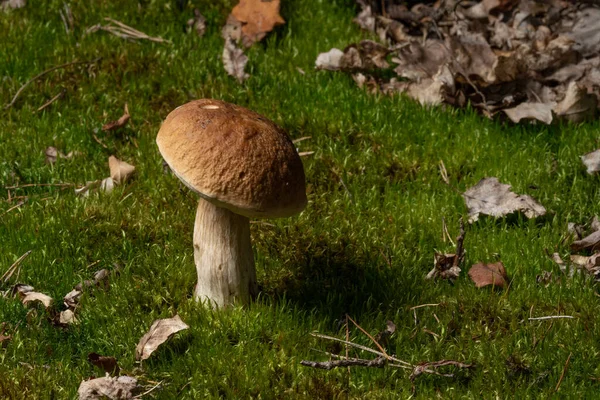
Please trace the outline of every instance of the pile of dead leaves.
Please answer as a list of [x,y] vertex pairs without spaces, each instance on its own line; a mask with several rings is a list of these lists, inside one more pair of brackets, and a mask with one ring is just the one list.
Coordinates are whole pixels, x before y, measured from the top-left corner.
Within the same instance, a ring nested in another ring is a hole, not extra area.
[[[431,105],[446,104],[462,107],[469,103],[489,118],[500,113],[515,121],[534,120],[548,124],[557,119],[578,122],[596,116],[600,87],[600,9],[588,3],[569,2],[562,0],[487,0],[481,1],[443,0],[422,2],[391,0],[356,0],[362,9],[355,20],[363,29],[376,33],[381,42],[366,40],[351,44],[343,50],[333,49],[317,58],[316,67],[320,69],[340,70],[351,74],[359,86],[388,94],[401,92],[422,103]],[[382,78],[387,70],[393,70],[396,76],[390,79]]]

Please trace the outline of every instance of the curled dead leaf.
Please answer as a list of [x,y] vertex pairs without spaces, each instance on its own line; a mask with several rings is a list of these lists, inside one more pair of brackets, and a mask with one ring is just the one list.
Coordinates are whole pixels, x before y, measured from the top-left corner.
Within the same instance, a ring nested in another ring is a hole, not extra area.
[[124,161],[122,161],[111,155],[108,160],[110,172],[110,176],[115,184],[121,184],[126,182],[132,175],[135,171],[135,167],[132,165]]
[[469,222],[476,222],[481,214],[492,216],[496,218],[505,216],[518,211],[523,213],[528,218],[535,218],[545,215],[546,209],[534,200],[531,196],[525,195],[517,195],[510,191],[511,186],[499,182],[496,177],[482,179],[474,186],[466,191],[463,196],[469,211]]
[[141,361],[149,358],[154,351],[174,334],[180,331],[188,329],[190,327],[182,321],[178,314],[173,317],[166,319],[162,319],[154,321],[149,330],[140,340],[136,348],[136,360]]
[[590,250],[594,251],[600,249],[600,231],[596,231],[580,240],[574,241],[570,246],[572,251]]
[[480,263],[474,264],[469,271],[468,274],[471,279],[475,284],[477,288],[480,288],[491,285],[495,287],[499,287],[504,288],[507,283],[507,276],[505,268],[501,261],[489,264]]
[[315,64],[315,68],[318,69],[330,70],[332,71],[340,69],[341,59],[344,54],[344,52],[337,48],[333,48],[327,52],[319,54],[316,60]]
[[586,154],[581,157],[583,163],[587,168],[587,173],[591,175],[596,173],[600,171],[600,149],[591,152]]
[[263,39],[268,32],[272,31],[274,27],[286,23],[279,13],[280,7],[280,0],[241,0],[232,10],[231,15],[241,22],[242,26],[242,42],[246,47],[250,47],[254,43]]
[[68,310],[61,311],[59,315],[58,321],[58,325],[63,326],[71,325],[72,324],[76,324],[78,321],[74,313],[71,309],[66,309]]
[[127,103],[125,103],[124,109],[124,113],[118,120],[112,121],[104,125],[103,124],[102,130],[105,131],[111,131],[120,128],[124,127],[126,125],[130,118],[130,116]]
[[248,61],[248,57],[244,54],[243,50],[237,47],[234,40],[230,38],[226,39],[222,57],[224,67],[228,75],[235,77],[240,83],[249,78],[250,75],[244,71],[246,65]]
[[38,302],[42,303],[46,309],[52,305],[53,299],[49,296],[39,292],[29,291],[23,295],[21,300],[24,305],[32,304]]
[[120,369],[117,362],[116,358],[111,356],[103,356],[93,352],[88,354],[88,361],[93,365],[102,369],[107,373],[113,375],[118,375]]

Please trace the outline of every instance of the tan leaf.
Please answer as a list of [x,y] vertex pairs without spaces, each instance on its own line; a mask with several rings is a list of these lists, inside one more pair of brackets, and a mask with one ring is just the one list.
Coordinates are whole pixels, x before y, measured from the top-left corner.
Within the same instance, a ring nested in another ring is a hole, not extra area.
[[590,249],[592,250],[596,250],[600,249],[600,231],[596,231],[580,240],[574,241],[570,246],[572,251],[578,251]]
[[361,28],[371,32],[375,31],[376,19],[372,12],[371,6],[365,4],[362,9],[357,16],[353,21],[358,24]]
[[140,361],[149,358],[152,353],[163,343],[167,340],[174,334],[182,330],[188,329],[190,327],[182,321],[178,314],[175,317],[164,319],[154,321],[149,330],[140,340],[136,348],[136,360]]
[[23,304],[27,305],[28,304],[40,301],[44,306],[45,308],[49,308],[52,304],[53,300],[51,297],[39,292],[30,291],[30,292],[25,293],[21,300]]
[[597,110],[597,100],[595,96],[587,93],[587,89],[580,87],[575,81],[569,83],[564,99],[557,104],[553,111],[559,117],[575,123],[581,122],[595,117]]
[[137,379],[127,376],[111,377],[107,376],[102,378],[92,379],[81,383],[78,390],[79,400],[98,400],[105,399],[116,400],[133,399],[135,395],[139,392],[141,388],[137,383]]
[[103,124],[102,130],[105,131],[109,131],[124,127],[126,125],[130,118],[130,116],[127,103],[125,103],[124,109],[124,113],[118,120],[112,121],[104,125]]
[[242,49],[238,48],[233,39],[226,39],[222,57],[224,67],[228,75],[235,77],[241,83],[251,76],[244,71],[246,65],[248,61],[248,57],[244,53]]
[[79,303],[83,291],[75,289],[70,292],[64,296],[63,301],[63,302],[68,308],[72,309],[76,307]]
[[319,70],[321,69],[334,71],[340,69],[341,58],[344,54],[344,52],[337,48],[333,48],[327,52],[319,54],[316,60],[315,64],[315,68]]
[[108,161],[109,162],[110,176],[113,180],[115,184],[121,184],[127,181],[131,177],[135,170],[134,166],[124,161],[122,161],[111,155]]
[[77,317],[76,319],[74,312],[70,309],[66,309],[68,310],[61,311],[59,315],[58,324],[64,326],[74,324],[78,322]]
[[107,193],[111,193],[113,191],[115,184],[114,180],[110,177],[109,177],[102,180],[99,187],[99,190]]
[[58,151],[55,147],[51,146],[48,146],[45,151],[46,159],[46,163],[51,164],[52,164],[57,161],[58,155]]
[[272,31],[274,27],[285,23],[285,20],[279,15],[280,5],[280,0],[242,0],[233,8],[231,13],[236,19],[242,23],[242,41],[245,46],[248,47],[265,37],[268,32]]
[[592,175],[600,171],[600,149],[599,149],[592,152],[588,153],[581,157],[582,161],[587,168],[587,173]]
[[527,218],[534,218],[545,215],[546,209],[531,197],[527,195],[517,195],[510,191],[511,186],[499,182],[496,177],[482,179],[473,187],[467,190],[463,195],[469,211],[469,222],[476,222],[481,214],[496,217],[503,217],[509,214],[519,211],[523,213]]
[[88,361],[95,366],[101,368],[107,373],[113,375],[118,375],[120,369],[117,362],[116,358],[111,356],[102,356],[94,352],[88,354]]
[[12,341],[12,336],[8,335],[0,334],[0,348],[2,348],[6,346],[11,339]]
[[474,264],[469,271],[468,274],[471,279],[475,284],[477,288],[481,288],[490,285],[497,287],[505,287],[507,283],[507,277],[505,268],[501,262],[497,262],[489,264],[480,263]]
[[503,110],[506,114],[513,122],[518,123],[523,119],[537,120],[546,124],[550,124],[553,120],[552,111],[557,104],[553,102],[549,103],[531,102],[524,102],[515,107]]
[[12,9],[16,9],[24,7],[26,4],[26,0],[0,0],[0,10]]

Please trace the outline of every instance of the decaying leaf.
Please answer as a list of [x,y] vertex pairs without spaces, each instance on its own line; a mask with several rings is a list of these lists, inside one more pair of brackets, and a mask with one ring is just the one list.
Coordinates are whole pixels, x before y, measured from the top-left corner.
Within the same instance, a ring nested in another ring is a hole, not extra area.
[[327,52],[319,54],[316,60],[315,65],[315,69],[333,70],[331,71],[340,69],[341,59],[344,54],[344,52],[336,48],[333,48]]
[[29,291],[23,295],[21,300],[23,304],[27,305],[32,303],[39,302],[43,304],[45,308],[49,308],[52,305],[53,299],[49,296],[39,292]]
[[234,40],[229,38],[225,40],[225,45],[222,56],[222,59],[225,69],[229,75],[235,77],[240,83],[247,79],[250,75],[244,71],[246,65],[248,61],[248,57],[244,53],[242,49],[238,48]]
[[507,285],[507,276],[505,268],[501,261],[495,263],[488,264],[480,263],[474,264],[469,271],[468,274],[471,279],[475,284],[477,288],[481,288],[490,285],[503,288]]
[[108,162],[109,162],[110,176],[115,184],[120,184],[126,182],[131,176],[135,170],[134,166],[124,161],[119,160],[114,156],[110,156]]
[[51,164],[55,163],[56,162],[58,158],[69,159],[73,157],[76,153],[72,151],[67,154],[65,154],[56,148],[52,146],[50,146],[46,148],[45,153],[46,159],[46,163]]
[[187,21],[187,25],[193,29],[200,38],[204,35],[206,28],[206,19],[200,12],[197,8],[195,9],[194,10],[194,17],[190,19]]
[[102,400],[106,399],[115,400],[122,400],[133,399],[136,394],[141,391],[141,387],[137,383],[137,379],[129,376],[124,376],[114,377],[106,376],[106,377],[94,379],[82,382],[78,390],[79,400]]
[[130,118],[130,116],[127,103],[125,103],[124,109],[124,113],[118,120],[112,121],[104,125],[103,124],[102,130],[105,131],[111,131],[120,128],[124,127],[126,125]]
[[0,334],[0,348],[2,348],[6,347],[6,346],[11,339],[12,341],[12,336],[8,335]]
[[141,361],[147,359],[157,348],[174,334],[182,330],[188,329],[190,327],[182,321],[178,314],[171,318],[158,320],[154,321],[149,330],[140,340],[136,348],[136,360]]
[[600,149],[594,151],[581,156],[582,161],[587,168],[587,174],[594,174],[600,171]]
[[451,366],[462,368],[470,368],[474,365],[470,364],[467,364],[452,360],[442,360],[438,361],[432,362],[427,362],[421,363],[415,366],[409,378],[412,381],[420,375],[424,373],[428,373],[446,377],[454,377],[454,374],[445,374],[437,372],[437,369],[442,367]]
[[58,325],[65,326],[78,323],[77,317],[76,319],[74,312],[70,309],[66,309],[68,310],[61,311],[59,315],[58,321]]
[[527,195],[517,195],[510,191],[510,185],[500,183],[496,177],[482,179],[473,187],[469,189],[463,194],[469,213],[469,222],[476,222],[481,214],[496,217],[502,217],[520,210],[527,218],[535,218],[545,215],[546,209],[531,197]]
[[426,279],[430,279],[439,278],[452,280],[458,278],[461,271],[460,265],[464,259],[464,241],[466,233],[464,228],[464,224],[461,218],[460,223],[460,232],[456,241],[456,254],[448,254],[434,253],[434,268],[427,274]]
[[594,251],[600,249],[600,231],[596,231],[580,240],[574,241],[571,245],[571,250],[573,251],[590,250]]
[[515,107],[502,110],[506,113],[506,114],[513,122],[518,123],[523,119],[539,121],[549,125],[553,119],[552,111],[556,104],[556,103],[526,102],[524,102]]
[[280,0],[241,0],[233,9],[231,13],[242,25],[242,41],[245,46],[249,47],[254,43],[263,39],[268,32],[272,31],[274,27],[286,23],[279,13],[280,7]]
[[586,89],[579,86],[576,82],[572,81],[569,84],[563,100],[556,105],[554,111],[557,116],[576,123],[591,119],[595,117],[598,108],[597,99],[594,95],[588,94]]
[[63,299],[64,304],[65,304],[68,308],[73,309],[79,304],[82,293],[82,291],[80,290],[75,289],[65,295]]
[[396,330],[396,326],[392,321],[388,320],[386,323],[386,328],[375,336],[375,340],[383,347],[387,347],[388,346],[390,337],[394,334]]
[[88,355],[88,361],[95,366],[100,368],[104,370],[108,374],[114,375],[118,375],[120,369],[117,362],[116,358],[111,356],[103,356],[93,352]]

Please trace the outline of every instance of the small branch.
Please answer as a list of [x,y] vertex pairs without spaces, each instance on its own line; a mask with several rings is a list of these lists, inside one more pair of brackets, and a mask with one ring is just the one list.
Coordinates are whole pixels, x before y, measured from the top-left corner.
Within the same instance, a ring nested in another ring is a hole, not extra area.
[[312,136],[305,136],[303,137],[302,137],[292,140],[292,143],[296,144],[302,141],[307,140],[312,138]]
[[1,214],[0,213],[0,217],[2,217],[12,211],[20,207],[24,204],[25,204],[25,201],[20,201],[20,202],[13,206],[8,209]]
[[548,316],[540,317],[528,318],[529,321],[543,320],[562,319],[574,319],[575,317],[567,315],[558,315],[554,316]]
[[557,384],[555,388],[555,392],[559,392],[558,391],[566,373],[572,353],[570,353],[563,368],[561,375]]
[[55,96],[49,100],[37,109],[36,112],[38,112],[42,111],[48,107],[54,102],[62,97],[66,92],[66,90],[64,89]]
[[121,38],[137,40],[138,39],[143,39],[159,43],[171,43],[171,42],[160,37],[152,37],[125,24],[117,20],[106,17],[104,19],[115,25],[107,24],[109,25],[103,25],[99,24],[89,27],[86,31],[86,33],[91,33],[95,32],[99,30],[103,30]]
[[460,232],[456,242],[456,256],[454,260],[453,267],[458,267],[462,262],[464,258],[464,247],[463,245],[465,237],[466,232],[465,231],[464,224],[462,218],[461,218],[459,222],[460,224]]
[[73,187],[77,185],[73,183],[58,183],[54,184],[48,183],[42,183],[38,184],[27,184],[11,186],[4,187],[5,190],[16,189],[31,187],[62,187],[60,188]]
[[349,320],[362,332],[371,340],[384,355],[384,357],[388,358],[389,360],[389,357],[387,353],[379,343],[367,332],[359,325],[348,315],[346,314],[347,319]]
[[436,307],[440,305],[439,303],[430,303],[428,304],[423,304],[411,307],[410,310],[413,310],[425,307]]
[[17,259],[9,268],[3,275],[4,276],[0,277],[0,281],[2,281],[2,283],[7,283],[8,281],[12,276],[23,260],[29,256],[32,251],[33,250],[29,250]]
[[383,357],[379,357],[373,360],[355,359],[345,359],[323,362],[310,361],[304,360],[300,361],[300,364],[306,366],[314,368],[321,369],[329,370],[340,367],[360,366],[365,367],[370,367],[383,368],[386,364],[386,359]]
[[93,64],[98,62],[101,58],[97,58],[97,59],[89,61],[75,61],[67,63],[52,67],[42,72],[29,80],[23,85],[21,87],[17,92],[9,104],[5,105],[5,109],[12,107],[18,98],[25,88],[33,82],[49,73],[54,71],[60,69],[66,68],[73,65],[88,64]]
[[314,151],[308,151],[304,152],[300,152],[297,154],[301,157],[303,157],[311,155],[315,153]]
[[154,386],[145,392],[140,394],[133,397],[133,399],[139,399],[146,395],[150,393],[159,387],[164,381],[160,381]]

